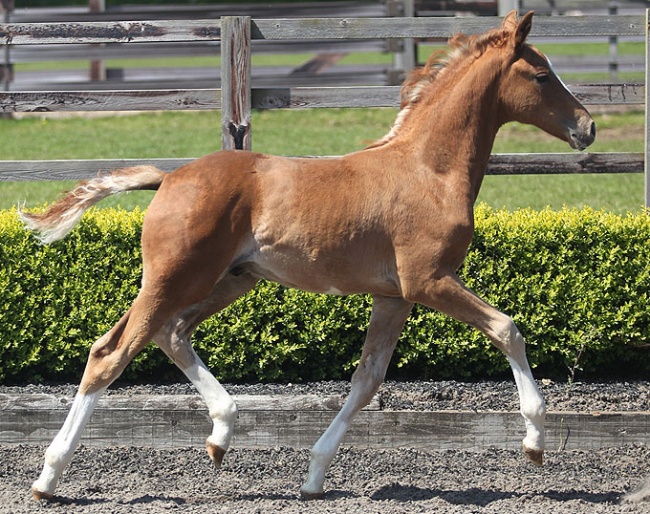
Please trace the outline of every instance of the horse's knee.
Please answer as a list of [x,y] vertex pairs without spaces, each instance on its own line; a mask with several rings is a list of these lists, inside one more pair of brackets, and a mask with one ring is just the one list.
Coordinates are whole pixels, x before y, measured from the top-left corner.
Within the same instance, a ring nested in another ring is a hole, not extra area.
[[88,357],[89,361],[98,361],[103,359],[108,356],[113,352],[114,352],[117,346],[117,341],[118,337],[113,337],[113,333],[108,332],[93,343],[90,349]]
[[127,323],[130,317],[130,310],[111,330],[102,336],[91,346],[86,367],[80,386],[80,392],[91,393],[101,388],[110,385],[121,373],[128,363],[140,350],[149,339],[144,335],[136,331],[127,331]]

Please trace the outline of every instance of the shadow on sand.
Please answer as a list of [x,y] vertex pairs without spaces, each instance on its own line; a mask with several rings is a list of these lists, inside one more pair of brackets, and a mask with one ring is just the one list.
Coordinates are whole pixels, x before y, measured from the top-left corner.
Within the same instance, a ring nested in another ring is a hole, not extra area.
[[478,488],[472,488],[461,490],[445,490],[397,484],[391,484],[380,489],[370,497],[374,500],[389,500],[409,502],[429,500],[439,498],[449,503],[457,505],[468,505],[484,507],[494,502],[520,497],[541,496],[560,502],[572,500],[581,500],[592,504],[609,503],[618,503],[620,496],[619,492],[600,493],[596,492],[574,490],[568,491],[556,491],[552,490],[539,493],[491,490],[486,490]]

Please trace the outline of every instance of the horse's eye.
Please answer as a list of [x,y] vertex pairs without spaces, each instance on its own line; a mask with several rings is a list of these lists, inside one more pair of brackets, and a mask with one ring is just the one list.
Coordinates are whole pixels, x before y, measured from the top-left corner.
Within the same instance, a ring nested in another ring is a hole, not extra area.
[[549,81],[549,74],[545,72],[542,72],[535,75],[535,80],[539,83],[544,83]]

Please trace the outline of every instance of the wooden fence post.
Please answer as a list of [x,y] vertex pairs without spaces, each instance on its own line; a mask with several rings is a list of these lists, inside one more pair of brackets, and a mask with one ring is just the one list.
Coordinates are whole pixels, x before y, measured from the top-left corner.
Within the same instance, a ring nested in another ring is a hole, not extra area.
[[[2,84],[2,89],[5,91],[9,91],[11,82],[13,79],[13,66],[10,55],[10,45],[6,44],[4,47],[2,56],[3,61],[0,65],[0,81]],[[3,23],[8,24],[10,23],[10,17],[15,8],[15,4],[14,0],[0,0],[0,13],[2,16]],[[3,115],[10,114],[8,113],[3,113]]]
[[221,18],[221,93],[222,115],[222,149],[228,149],[251,150],[251,18],[247,16],[228,16]]
[[645,145],[644,166],[645,188],[644,203],[646,208],[650,208],[650,167],[649,163],[650,153],[650,113],[649,109],[650,93],[650,73],[649,69],[650,63],[650,9],[646,9],[646,20],[645,49],[646,53],[645,74]]
[[520,11],[521,5],[520,0],[498,0],[498,15],[503,17],[507,15],[510,11],[515,10]]
[[[407,74],[417,66],[417,48],[414,38],[391,39],[387,41],[388,51],[393,53],[393,69],[388,72],[387,85],[401,85]],[[414,0],[389,0],[386,5],[386,13],[388,17],[406,17],[413,18],[415,14]]]
[[[611,36],[608,38],[609,44],[609,61],[608,65],[609,77],[611,82],[618,82],[618,70],[619,66],[618,45],[618,36]],[[618,1],[610,1],[608,8],[608,15],[614,15],[618,14]]]
[[[91,81],[106,81],[106,69],[105,64],[103,60],[91,60],[90,65],[90,77],[89,77]],[[105,0],[89,0],[89,13],[100,13],[105,12]]]

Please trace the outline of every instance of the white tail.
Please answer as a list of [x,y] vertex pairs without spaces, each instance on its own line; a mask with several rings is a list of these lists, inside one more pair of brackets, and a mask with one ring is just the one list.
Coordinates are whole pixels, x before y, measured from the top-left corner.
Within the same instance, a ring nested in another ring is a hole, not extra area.
[[126,191],[141,190],[157,190],[167,173],[152,166],[143,165],[116,170],[107,175],[79,183],[75,188],[41,214],[18,211],[27,228],[37,233],[40,241],[44,244],[49,244],[64,238],[80,220],[84,213],[103,199],[109,196]]

